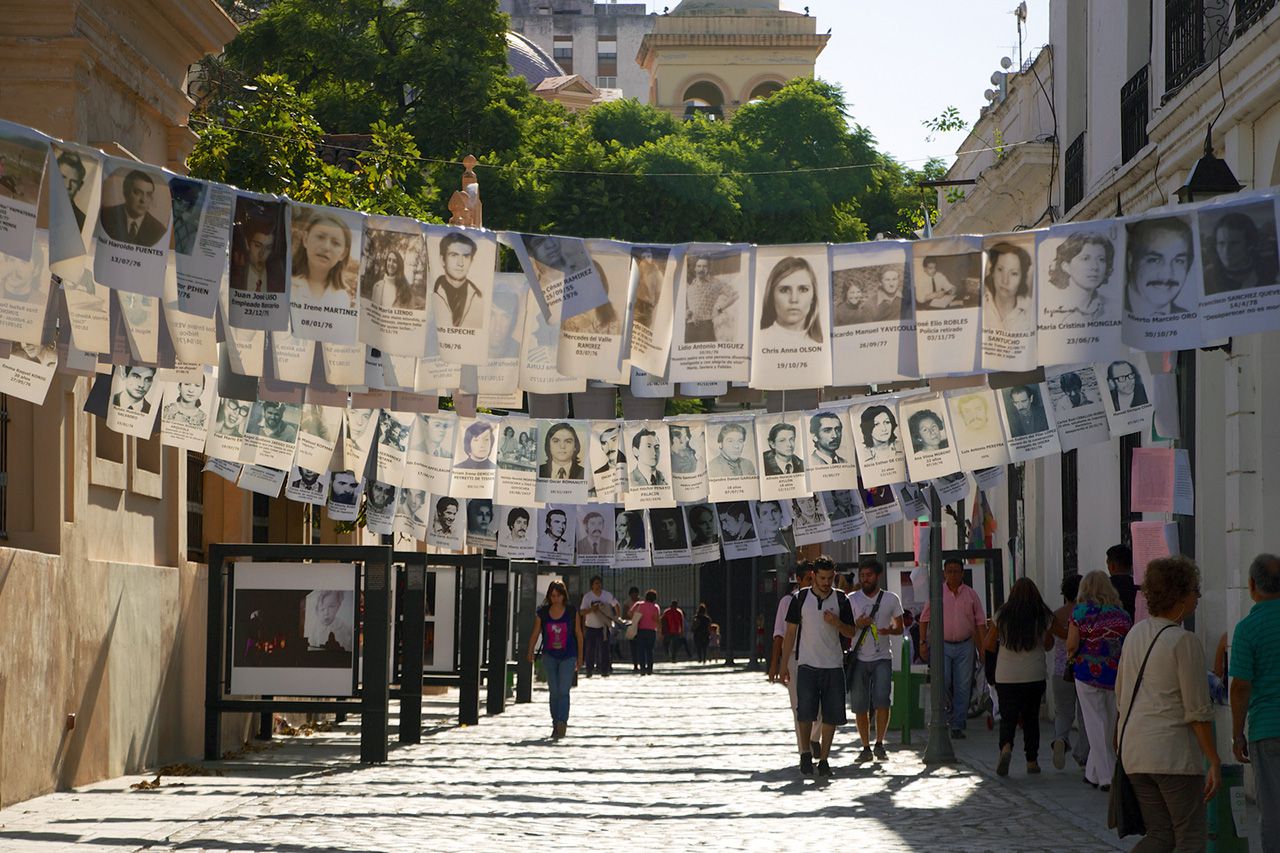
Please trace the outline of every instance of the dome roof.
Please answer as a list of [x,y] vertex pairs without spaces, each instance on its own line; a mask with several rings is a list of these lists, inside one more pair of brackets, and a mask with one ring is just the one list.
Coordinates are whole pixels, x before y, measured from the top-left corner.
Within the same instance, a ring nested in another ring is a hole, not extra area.
[[707,15],[730,14],[737,12],[757,11],[780,12],[779,0],[683,0],[678,7],[669,14],[676,15]]
[[546,51],[521,34],[508,31],[506,35],[507,47],[507,60],[512,76],[519,76],[524,78],[531,88],[535,88],[546,78],[564,76],[565,72]]

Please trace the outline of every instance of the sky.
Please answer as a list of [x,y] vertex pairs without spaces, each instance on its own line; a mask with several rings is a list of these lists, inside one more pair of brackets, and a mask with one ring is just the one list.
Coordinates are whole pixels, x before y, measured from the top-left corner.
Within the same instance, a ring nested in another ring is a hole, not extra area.
[[[948,106],[955,105],[971,125],[986,102],[982,95],[1004,55],[1018,62],[1018,30],[1013,12],[1018,0],[891,0],[781,0],[784,10],[802,12],[806,6],[818,20],[818,32],[832,31],[832,37],[818,60],[816,72],[820,78],[843,85],[853,120],[872,131],[881,150],[916,168],[933,155],[950,162],[965,139],[964,131],[941,135],[929,142],[922,121],[937,116]],[[1028,19],[1023,31],[1023,56],[1049,41],[1049,0],[1027,0]],[[650,0],[649,9],[659,12],[677,0]]]

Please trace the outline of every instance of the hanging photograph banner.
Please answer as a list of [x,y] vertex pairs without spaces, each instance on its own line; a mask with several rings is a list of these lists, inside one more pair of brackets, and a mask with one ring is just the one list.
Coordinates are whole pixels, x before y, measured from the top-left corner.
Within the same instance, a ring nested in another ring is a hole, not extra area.
[[108,288],[94,283],[92,269],[86,268],[79,279],[56,279],[54,284],[61,287],[67,312],[72,341],[78,350],[88,353],[102,353],[110,350],[109,333],[109,297],[112,291]]
[[286,480],[285,496],[291,500],[316,506],[323,506],[327,500],[328,490],[329,474],[327,470],[323,472],[302,468],[295,464],[291,469]]
[[630,388],[632,396],[638,399],[669,399],[675,396],[675,384],[660,377],[653,375],[633,366],[630,372]]
[[612,382],[625,383],[630,374],[622,368],[622,353],[627,300],[626,284],[630,274],[631,263],[628,244],[594,239],[586,244],[596,271],[596,277],[604,289],[607,299],[596,307],[576,315],[562,317],[557,352],[557,372],[565,376],[602,379]]
[[[0,253],[0,340],[37,345],[42,342],[47,313],[50,301],[51,276],[48,264],[48,233],[42,229],[35,233],[30,259],[24,260]],[[55,298],[62,299],[56,293]]]
[[848,407],[833,407],[806,412],[802,422],[806,428],[805,437],[807,452],[805,459],[808,475],[808,490],[814,492],[855,487],[857,483],[856,455],[854,433],[850,426]]
[[755,418],[756,443],[760,453],[760,495],[763,500],[789,499],[808,492],[804,461],[801,457],[799,441],[806,419],[803,413],[795,412],[785,413],[760,413]]
[[1277,246],[1276,197],[1267,197],[1245,203],[1223,202],[1203,208],[1198,212],[1204,291],[1199,310],[1205,340],[1209,341],[1236,335],[1258,333],[1280,329],[1280,253]]
[[236,482],[238,488],[274,499],[280,497],[286,475],[285,471],[265,466],[253,464],[244,464],[241,468],[240,474]]
[[[579,238],[538,235],[508,234],[509,241],[527,275],[530,286],[543,316],[567,319],[594,309],[609,301],[609,296],[587,249],[585,241]],[[623,282],[619,281],[618,285],[620,290]]]
[[902,509],[898,502],[892,485],[887,484],[872,489],[868,489],[863,493],[864,513],[868,526],[873,529],[898,522],[904,519]]
[[519,506],[496,505],[496,513],[498,520],[497,543],[497,554],[501,557],[526,560],[535,558],[535,536],[531,531],[531,515],[529,509]]
[[379,409],[348,409],[343,412],[345,417],[343,439],[345,468],[361,474],[365,469],[367,460],[376,434],[380,413]]
[[213,319],[224,280],[228,275],[228,248],[231,239],[232,217],[235,195],[233,189],[220,183],[199,181],[176,175],[169,178],[173,223],[173,256],[176,270],[177,308],[185,313],[208,319]]
[[466,538],[466,547],[490,550],[495,550],[497,546],[498,525],[495,515],[495,505],[491,499],[471,499],[464,502],[467,519]]
[[409,449],[406,457],[408,466],[413,475],[412,484],[418,488],[425,488],[434,495],[445,495],[450,493],[455,444],[458,431],[458,415],[451,411],[441,411],[427,415],[418,414],[415,418]]
[[979,342],[983,255],[981,237],[949,237],[920,241],[912,246],[912,285],[914,289],[918,366],[923,376],[967,375],[981,371]]
[[366,490],[365,510],[366,526],[370,532],[379,535],[392,535],[396,505],[396,486],[376,481],[368,482]]
[[949,421],[955,441],[960,467],[966,471],[970,471],[1009,463],[1009,454],[998,411],[999,407],[996,392],[984,387],[957,389],[946,394]]
[[900,483],[890,487],[893,494],[905,518],[909,520],[921,518],[930,514],[929,505],[924,493],[925,486],[911,483]]
[[351,211],[293,203],[291,210],[291,272],[290,301],[291,331],[296,337],[339,344],[354,344],[358,341],[360,321],[357,299],[358,282],[363,239],[364,216]]
[[420,222],[402,217],[370,216],[364,222],[364,243],[359,274],[359,340],[368,345],[397,355],[420,356],[427,354],[427,285],[431,271],[427,238]]
[[745,500],[716,503],[719,519],[719,527],[725,560],[744,559],[761,556],[760,543],[756,533],[750,502]]
[[583,437],[590,438],[590,425],[588,421],[573,420],[569,421],[539,421],[539,431],[543,439],[538,448],[538,463],[536,497],[539,502],[562,502],[574,504],[586,503],[588,487],[585,468],[586,450]]
[[[214,398],[214,386],[208,368],[204,368],[195,376],[184,377],[175,382],[165,383],[160,419],[162,444],[200,453],[204,451],[209,425],[209,415],[213,408]],[[327,470],[328,462],[326,458],[323,470]]]
[[1126,226],[1125,305],[1122,327],[1122,339],[1130,346],[1141,351],[1164,351],[1197,348],[1203,341],[1198,312],[1202,289],[1202,266],[1197,256],[1197,222],[1191,214],[1154,217],[1128,222]]
[[930,480],[929,485],[938,496],[941,506],[950,506],[968,498],[971,491],[971,488],[968,477],[964,472],[960,471],[942,477]]
[[524,339],[525,327],[524,321],[528,288],[522,275],[511,273],[499,273],[494,276],[492,301],[489,318],[488,358],[478,371],[478,389],[480,393],[494,395],[517,393],[520,386],[520,355]]
[[706,503],[684,505],[685,521],[690,537],[690,561],[695,565],[718,561],[720,554],[721,544],[715,504]]
[[902,242],[873,242],[832,246],[832,317],[833,381],[835,385],[856,385],[912,379],[919,375],[916,345],[916,327],[913,301],[908,276],[909,244]]
[[789,501],[771,500],[762,500],[751,504],[755,518],[755,529],[761,556],[775,556],[792,554],[795,550],[795,544],[789,505]]
[[816,495],[808,495],[790,500],[794,539],[796,546],[815,544],[821,544],[832,541],[832,525],[827,513],[822,499]]
[[235,202],[229,265],[229,325],[238,328],[273,331],[288,331],[290,320],[288,287],[290,280],[290,260],[288,252],[289,228],[289,205],[270,196],[238,192]]
[[505,420],[498,449],[494,497],[496,503],[503,506],[532,506],[535,501],[536,473],[537,469],[538,427],[537,422],[529,419],[509,416]]
[[627,474],[627,454],[622,446],[623,439],[621,423],[613,420],[591,421],[591,438],[588,455],[591,478],[588,496],[591,503],[617,503],[621,501],[622,483]]
[[[397,492],[397,505],[393,525],[394,535],[417,541],[427,541],[431,545],[431,534],[428,530],[428,510],[426,506],[428,494],[425,490],[403,487]],[[456,550],[462,550],[461,535],[447,541],[458,541]],[[461,530],[461,522],[455,525]]]
[[654,566],[685,565],[691,563],[692,558],[684,511],[679,507],[648,509],[652,546],[652,557]]
[[575,549],[569,522],[570,516],[575,510],[574,505],[566,504],[549,504],[537,510],[538,523],[537,546],[536,551],[538,560],[545,562],[565,565],[574,563]]
[[688,244],[682,247],[684,255],[672,265],[676,287],[674,324],[667,377],[673,382],[730,381],[746,382],[750,375],[751,305],[751,279],[752,247],[746,244]]
[[34,237],[40,193],[50,149],[50,137],[27,127],[0,119],[0,161],[4,167],[0,175],[0,254],[10,255],[24,261],[30,259]]
[[1039,324],[1037,346],[1040,364],[1073,364],[1113,357],[1126,349],[1121,340],[1121,312],[1124,271],[1124,229],[1119,223],[1103,221],[1058,225],[1038,233],[1037,267],[1041,284],[1039,291]]
[[458,424],[460,436],[455,452],[452,479],[449,491],[452,496],[466,499],[479,498],[492,498],[494,494],[497,447],[495,432],[501,422],[497,417],[482,414],[476,418],[460,418]]
[[404,485],[420,488],[418,484],[406,478],[406,462],[411,434],[418,418],[416,414],[395,412],[384,408],[379,415],[376,461],[376,477],[378,481],[398,487]]
[[427,225],[430,258],[438,272],[431,287],[432,312],[434,316],[438,356],[446,362],[465,365],[483,365],[489,350],[489,319],[493,296],[497,243],[492,232]]
[[[158,359],[159,327],[159,299],[134,293],[114,291],[116,297],[117,321],[117,341],[119,330],[123,329],[131,361],[149,364],[156,364]],[[118,347],[113,347],[113,352],[119,353]]]
[[1061,452],[1053,411],[1049,404],[1048,387],[1046,383],[1013,386],[1000,390],[1002,421],[1009,439],[1010,460],[1015,463]]
[[167,331],[176,361],[209,365],[217,364],[219,360],[217,335],[216,300],[207,317],[185,312],[179,306],[179,290],[177,280],[177,256],[171,254],[167,266],[164,298],[162,304],[165,326],[161,333]]
[[982,492],[987,492],[997,487],[1004,481],[1004,466],[995,466],[989,468],[979,469],[972,471],[977,486]]
[[330,519],[336,521],[353,521],[357,519],[360,500],[363,494],[363,480],[351,470],[333,471],[331,476],[326,511]]
[[1110,431],[1102,397],[1103,393],[1092,364],[1068,367],[1045,368],[1046,383],[1055,417],[1061,450],[1065,452],[1091,444],[1110,441]]
[[[58,173],[58,182],[52,184],[49,196],[49,260],[53,273],[63,277],[78,279],[83,272],[99,216],[101,201],[103,156],[95,149],[71,143],[56,142],[51,145],[51,156]],[[226,234],[221,245],[225,264]]]
[[97,282],[113,289],[157,297],[162,297],[171,225],[171,200],[164,171],[131,160],[109,157],[105,159],[102,198],[95,238],[94,275]]
[[245,434],[243,447],[239,461],[248,465],[265,466],[284,471],[292,466],[300,417],[300,405],[261,400],[253,404]]
[[751,376],[751,387],[760,389],[777,390],[823,387],[832,382],[831,354],[828,330],[830,292],[828,251],[826,245],[758,246],[755,256],[755,283]]
[[672,340],[675,296],[675,279],[680,267],[680,249],[669,246],[649,245],[636,245],[631,248],[630,291],[629,359],[633,365],[655,376],[666,376]]
[[906,449],[908,474],[913,481],[922,481],[944,476],[958,471],[961,466],[952,439],[945,402],[941,395],[924,395],[911,397],[900,402],[898,413],[899,423],[905,423],[908,440]]
[[520,362],[519,387],[528,393],[545,394],[574,393],[583,391],[587,385],[584,377],[565,377],[557,370],[557,356],[561,332],[558,310],[549,317],[543,313],[535,300],[526,298],[523,341]]
[[1145,355],[1141,353],[1132,353],[1129,357],[1094,365],[1097,378],[1105,384],[1101,394],[1105,407],[1112,437],[1145,431],[1150,424],[1154,410],[1152,394],[1153,384]]
[[607,515],[612,517],[612,506],[579,505],[577,509],[577,516],[575,520],[576,542],[575,552],[577,566],[605,567],[610,565],[614,551],[615,539]]
[[155,381],[156,369],[152,367],[122,365],[115,367],[112,373],[111,395],[107,415],[107,426],[114,431],[145,439],[151,436],[161,399],[161,388]]
[[705,418],[686,418],[669,422],[670,444],[670,459],[674,499],[680,503],[695,503],[706,501],[709,493],[707,475],[707,422]]
[[825,491],[821,495],[827,515],[830,520],[832,541],[843,541],[865,534],[868,529],[868,525],[859,489]]
[[668,425],[661,421],[628,421],[624,428],[623,438],[627,453],[627,480],[625,488],[625,505],[627,509],[633,509],[675,506],[671,480],[670,442]]
[[249,402],[224,397],[217,402],[215,418],[210,425],[204,451],[207,456],[222,460],[237,462],[240,458],[244,442],[244,435],[252,406]]
[[[460,510],[460,501],[456,498],[449,495],[431,495],[430,520],[426,538],[428,545],[452,551],[462,551],[465,535],[465,525]],[[425,514],[426,510],[424,506],[420,511]],[[415,497],[414,503],[418,502]]]
[[1035,231],[987,236],[984,240],[984,267],[982,303],[982,367],[990,371],[1029,371],[1037,367],[1037,298],[1041,287],[1036,275],[1034,260],[1036,253],[1036,236]]
[[612,564],[615,569],[634,568],[646,568],[652,565],[646,515],[644,510],[626,510],[619,505],[614,511],[615,549]]
[[299,467],[316,471],[328,471],[341,429],[343,417],[343,410],[335,407],[306,403],[302,406],[299,424],[298,438],[295,460]]
[[[7,358],[0,360],[0,394],[6,394],[36,405],[43,405],[50,386],[58,367],[57,351],[55,347],[26,344],[15,344]],[[203,448],[203,437],[201,443],[199,449]]]
[[907,463],[894,400],[885,397],[881,401],[850,408],[850,421],[857,431],[855,442],[856,455],[863,485],[869,488],[904,481],[907,477]]

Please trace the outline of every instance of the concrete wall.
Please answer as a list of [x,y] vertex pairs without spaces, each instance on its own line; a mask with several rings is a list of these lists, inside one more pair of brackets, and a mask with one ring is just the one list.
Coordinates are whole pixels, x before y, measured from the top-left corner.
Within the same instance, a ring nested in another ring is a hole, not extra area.
[[652,30],[656,16],[643,13],[644,4],[627,4],[638,10],[638,14],[620,7],[603,6],[599,11],[589,2],[571,4],[577,8],[577,14],[538,14],[529,3],[504,0],[499,7],[512,15],[512,28],[553,56],[555,34],[571,35],[573,46],[573,73],[580,74],[594,85],[598,85],[598,39],[603,35],[615,35],[617,47],[617,88],[621,89],[625,97],[647,102],[649,94],[649,76],[636,60],[643,36]]

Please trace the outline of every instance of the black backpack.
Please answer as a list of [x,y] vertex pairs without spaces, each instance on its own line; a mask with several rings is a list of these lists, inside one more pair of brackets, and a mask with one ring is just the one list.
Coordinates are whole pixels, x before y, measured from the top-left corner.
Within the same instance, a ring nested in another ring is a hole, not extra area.
[[[837,597],[838,610],[842,621],[847,618],[847,624],[853,624],[853,611],[847,595],[841,590],[833,587],[833,592]],[[805,601],[810,591],[810,587],[804,587],[795,594],[799,606],[802,610]],[[796,633],[794,651],[794,656],[798,661],[799,655],[799,645],[802,622],[797,622],[796,627]],[[840,640],[842,651],[848,652],[852,644],[852,638],[840,633]]]

